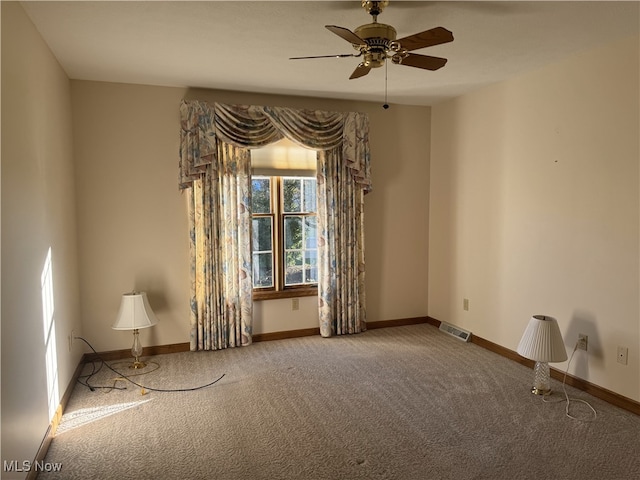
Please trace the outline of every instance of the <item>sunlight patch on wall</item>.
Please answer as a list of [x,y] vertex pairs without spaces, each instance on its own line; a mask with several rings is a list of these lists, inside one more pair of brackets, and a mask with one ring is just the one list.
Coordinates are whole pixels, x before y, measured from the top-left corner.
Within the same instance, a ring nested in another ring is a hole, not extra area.
[[57,408],[60,402],[58,383],[58,376],[55,323],[52,267],[51,248],[49,248],[42,271],[41,278],[41,289],[42,297],[44,337],[48,400],[48,406],[49,420],[53,419]]

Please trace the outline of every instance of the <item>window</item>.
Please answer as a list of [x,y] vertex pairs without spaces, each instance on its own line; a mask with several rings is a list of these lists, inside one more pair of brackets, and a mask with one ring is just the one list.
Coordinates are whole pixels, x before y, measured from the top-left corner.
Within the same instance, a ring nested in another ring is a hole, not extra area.
[[278,296],[315,294],[318,280],[317,257],[316,194],[316,179],[312,177],[272,176],[252,176],[252,232],[253,284],[257,299],[261,296]]

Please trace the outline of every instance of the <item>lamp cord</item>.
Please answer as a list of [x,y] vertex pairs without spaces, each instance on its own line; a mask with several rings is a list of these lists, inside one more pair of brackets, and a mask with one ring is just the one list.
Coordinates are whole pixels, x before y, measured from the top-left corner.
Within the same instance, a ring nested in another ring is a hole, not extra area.
[[[97,356],[101,363],[97,370],[95,368],[95,362],[92,362],[93,366],[93,371],[88,375],[78,377],[78,383],[88,387],[93,392],[96,388],[113,390],[114,389],[123,390],[127,388],[125,386],[121,387],[116,386],[117,381],[125,380],[141,389],[143,395],[146,391],[144,390],[158,392],[187,392],[202,389],[213,385],[222,379],[225,375],[224,372],[221,376],[209,383],[204,385],[194,387],[177,389],[166,389],[154,388],[143,385],[132,380],[130,377],[140,375],[140,373],[128,376],[124,375],[107,364],[101,356],[87,340],[82,337],[74,337],[77,339],[81,340],[86,343],[96,356]],[[117,374],[119,378],[114,378],[114,386],[95,386],[89,384],[89,379],[100,371],[103,366],[105,366],[110,370]],[[84,383],[80,380],[81,378],[86,379]]]
[[92,371],[88,374],[84,375],[80,375],[77,380],[78,383],[89,388],[92,392],[98,389],[103,389],[108,390],[107,394],[108,393],[113,390],[123,390],[127,387],[121,387],[117,386],[117,382],[123,379],[114,379],[113,385],[107,386],[101,385],[99,386],[90,384],[90,379],[100,371],[104,365],[104,361],[100,358],[101,362],[100,365],[96,370],[96,361],[91,362],[92,367]]
[[[562,387],[564,393],[565,399],[559,401],[566,401],[565,411],[565,415],[571,419],[586,422],[591,422],[597,420],[597,412],[590,403],[585,400],[579,399],[571,399],[568,394],[566,388],[566,380],[569,368],[572,360],[576,352],[578,347],[578,342],[576,344],[570,358],[563,376]],[[571,401],[579,402],[584,404],[588,406],[593,413],[593,417],[590,419],[586,419],[578,418],[570,414],[570,407]],[[558,403],[556,402],[550,402],[546,400],[547,394],[543,398],[543,402],[548,403]]]

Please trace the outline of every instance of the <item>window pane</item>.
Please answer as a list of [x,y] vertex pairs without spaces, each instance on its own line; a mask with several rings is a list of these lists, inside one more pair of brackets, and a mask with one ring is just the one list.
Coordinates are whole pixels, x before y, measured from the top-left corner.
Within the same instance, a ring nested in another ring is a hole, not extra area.
[[253,253],[253,284],[254,288],[267,287],[273,287],[273,257],[271,253]]
[[257,176],[252,178],[252,213],[271,213],[271,182],[269,177],[261,177]]
[[283,201],[284,213],[297,213],[302,211],[301,198],[302,183],[300,178],[286,177],[282,181],[283,191]]
[[316,250],[309,250],[305,252],[305,271],[304,269],[305,277],[305,283],[317,283],[318,279],[317,274],[317,254]]
[[262,252],[266,251],[270,252],[273,250],[272,245],[272,217],[254,217],[252,220],[252,252]]
[[284,218],[285,236],[285,245],[284,247],[286,250],[303,248],[303,242],[302,217],[298,216],[288,216]]
[[303,283],[303,257],[301,251],[290,251],[286,253],[285,268],[285,286],[294,285]]
[[304,218],[304,247],[307,249],[316,249],[317,245],[317,237],[316,216],[308,216]]
[[308,213],[312,213],[316,212],[316,179],[305,178],[303,181],[304,199],[303,212]]
[[[255,288],[274,288],[278,291],[284,287],[300,286],[307,284],[317,284],[318,279],[317,252],[317,221],[315,215],[317,209],[316,192],[316,179],[311,177],[277,177],[255,176],[252,179],[252,208],[253,217],[252,226],[253,280]],[[283,271],[283,279],[277,280],[279,271]]]

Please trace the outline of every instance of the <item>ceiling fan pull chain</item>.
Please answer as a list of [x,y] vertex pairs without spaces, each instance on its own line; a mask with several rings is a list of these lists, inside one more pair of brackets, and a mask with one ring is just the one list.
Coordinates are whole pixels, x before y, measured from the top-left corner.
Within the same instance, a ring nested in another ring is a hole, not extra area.
[[388,70],[388,62],[385,62],[385,91],[383,108],[386,109],[390,108],[389,107],[387,100],[387,96],[388,88],[387,89],[388,80],[387,76]]

